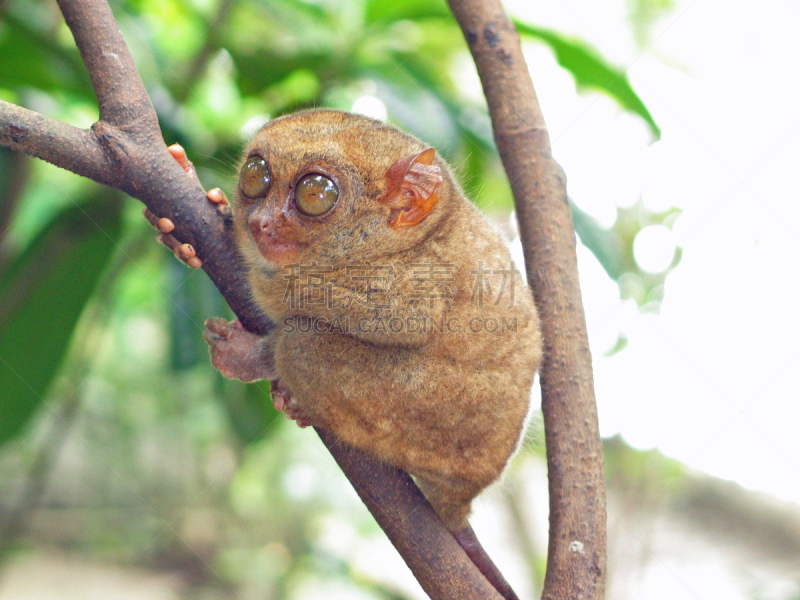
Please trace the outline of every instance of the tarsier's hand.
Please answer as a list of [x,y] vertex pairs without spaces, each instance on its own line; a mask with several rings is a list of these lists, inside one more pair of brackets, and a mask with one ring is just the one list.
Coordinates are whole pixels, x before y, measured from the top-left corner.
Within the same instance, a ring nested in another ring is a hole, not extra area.
[[277,377],[274,365],[273,351],[268,336],[261,336],[245,331],[238,320],[228,322],[221,318],[215,318],[205,321],[206,330],[203,334],[203,338],[209,345],[212,365],[227,378],[250,382],[266,379],[271,380],[271,392],[274,409],[285,413],[287,417],[296,421],[301,428],[312,424],[287,388]]
[[244,330],[240,322],[236,320],[229,322],[221,318],[212,318],[205,322],[206,329],[203,334],[203,338],[209,345],[212,364],[218,370],[227,378],[250,382],[266,379],[273,379],[277,377],[274,366],[274,362],[268,338]]
[[[202,266],[202,261],[197,257],[195,249],[189,244],[183,244],[173,236],[172,232],[175,228],[174,224],[169,218],[160,218],[147,209],[144,209],[143,214],[154,228],[158,230],[157,241],[172,250],[177,258],[192,268],[198,268]],[[193,164],[188,159],[184,148],[178,144],[173,144],[167,149],[170,153],[192,179],[199,182]],[[221,189],[213,188],[207,192],[207,199],[216,205],[221,214],[229,214],[230,208],[227,200]]]

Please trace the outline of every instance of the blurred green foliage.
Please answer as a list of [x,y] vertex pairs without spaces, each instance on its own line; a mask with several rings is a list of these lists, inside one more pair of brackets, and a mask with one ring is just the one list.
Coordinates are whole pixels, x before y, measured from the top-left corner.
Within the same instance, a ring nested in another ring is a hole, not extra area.
[[641,117],[649,126],[655,138],[660,138],[660,129],[645,105],[633,89],[624,70],[611,66],[592,48],[580,40],[570,39],[556,32],[517,21],[516,26],[521,35],[541,40],[552,48],[559,64],[573,74],[577,85],[597,89],[607,94],[619,103],[621,107]]
[[0,422],[0,440],[10,438],[27,421],[43,397],[60,361],[73,329],[85,305],[89,300],[101,274],[113,252],[113,247],[121,229],[119,193],[108,198],[77,199],[76,205],[61,212],[15,261],[7,265],[0,275],[0,355],[3,365],[0,371],[0,387],[3,391],[3,418]]
[[[295,0],[195,2],[173,0],[154,3],[140,0],[114,6],[162,122],[166,139],[186,145],[206,186],[226,186],[244,139],[271,116],[312,106],[324,105],[347,110],[363,108],[377,98],[391,120],[437,147],[459,170],[475,201],[497,211],[512,205],[495,153],[485,110],[467,101],[454,76],[454,61],[465,52],[461,34],[443,2],[346,2],[332,0],[312,3]],[[51,4],[17,1],[4,4],[0,43],[3,54],[4,96],[66,121],[82,125],[90,124],[93,99],[86,75],[66,28]],[[79,218],[57,213],[76,202],[71,195],[101,195],[91,184],[52,170],[31,181],[3,204],[13,207],[16,217],[4,237],[2,251],[8,257],[24,251],[41,253],[44,239],[32,237],[52,219]],[[550,45],[561,64],[575,76],[577,83],[601,89],[647,122],[657,135],[658,128],[621,71],[610,66],[584,42],[569,40],[555,32],[519,23],[520,32]],[[193,367],[205,354],[195,330],[205,317],[225,310],[211,286],[196,278],[182,278],[175,265],[168,268],[168,278],[185,282],[172,290],[170,314],[173,368]],[[636,269],[631,250],[637,228],[621,218],[615,229],[603,230],[576,209],[578,232],[615,280]],[[67,324],[40,376],[27,380],[40,399],[76,318],[59,320]],[[10,333],[25,329],[11,314],[3,325]],[[29,415],[37,400],[26,397],[19,415]],[[17,431],[23,417],[6,424],[4,438]],[[228,403],[234,423],[246,404]],[[120,236],[117,230],[107,234],[108,239]],[[27,289],[23,282],[15,282],[14,288]],[[130,228],[144,228],[142,223],[132,222]],[[263,409],[256,404],[254,416]]]
[[651,42],[653,32],[659,20],[674,10],[677,4],[675,0],[627,0],[629,16],[635,41],[640,49],[647,47]]
[[[340,534],[381,538],[379,531],[344,483],[308,466],[315,451],[307,435],[286,424],[270,406],[268,386],[225,381],[209,368],[200,334],[205,318],[230,314],[206,276],[183,268],[154,242],[137,204],[91,182],[0,148],[0,411],[0,482],[0,507],[11,516],[54,504],[73,511],[83,537],[66,532],[62,539],[122,561],[187,567],[206,588],[206,596],[301,597],[310,576],[341,580],[372,598],[407,597],[352,566],[352,551],[321,540]],[[456,73],[468,51],[444,0],[117,0],[111,4],[158,114],[166,141],[185,145],[205,186],[229,189],[243,142],[270,117],[319,105],[381,115],[436,147],[456,169],[471,199],[494,214],[514,207],[495,149],[485,105],[471,101]],[[98,118],[87,74],[55,4],[44,0],[10,0],[0,5],[0,97],[84,128]],[[607,230],[576,209],[577,232],[625,293],[644,306],[657,295],[664,275],[645,275],[633,262],[632,245],[638,229],[670,217],[621,210],[617,224]],[[522,35],[548,45],[579,85],[595,88],[643,119],[657,137],[659,129],[623,74],[587,44],[532,25],[520,24]],[[47,445],[48,430],[71,430],[80,441]],[[333,516],[344,506],[359,515],[343,525]],[[46,479],[49,486],[26,486],[25,480]],[[47,488],[35,497],[14,491]],[[627,293],[630,277],[638,278],[639,288]],[[103,507],[90,518],[80,507]],[[57,466],[62,455],[73,471]],[[78,411],[59,411],[76,401]],[[49,470],[28,468],[33,464],[51,465]]]

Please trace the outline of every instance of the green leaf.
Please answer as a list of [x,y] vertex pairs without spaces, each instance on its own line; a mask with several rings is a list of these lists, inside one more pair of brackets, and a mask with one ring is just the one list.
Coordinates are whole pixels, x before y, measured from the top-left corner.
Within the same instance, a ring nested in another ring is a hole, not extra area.
[[635,263],[632,256],[632,238],[627,245],[615,231],[602,228],[596,220],[577,206],[574,202],[570,201],[574,228],[580,240],[595,256],[611,279],[617,282],[623,274],[636,269]]
[[570,201],[575,230],[582,244],[593,253],[607,273],[619,285],[621,297],[634,299],[642,310],[657,310],[663,297],[663,288],[666,277],[680,262],[682,254],[681,248],[676,248],[674,257],[670,266],[660,273],[645,272],[636,263],[633,248],[636,237],[643,228],[657,224],[670,228],[681,211],[675,207],[660,213],[653,212],[646,208],[641,201],[630,207],[618,207],[616,222],[609,228],[604,228],[593,218]]
[[282,421],[281,414],[272,407],[270,388],[270,382],[262,381],[250,384],[244,384],[238,381],[224,381],[218,397],[221,401],[229,419],[232,429],[241,443],[247,445],[268,437]]
[[109,192],[104,190],[90,200],[64,210],[51,223],[0,276],[0,428],[0,444],[15,436],[40,405],[68,347],[71,335],[81,313],[112,254],[121,228],[121,202],[116,194],[109,201]]
[[551,47],[559,64],[573,75],[577,84],[597,89],[611,97],[624,109],[640,116],[649,126],[656,139],[660,139],[661,131],[647,108],[631,86],[625,70],[614,67],[602,58],[598,52],[583,41],[568,38],[557,32],[532,26],[515,20],[515,25],[521,35],[538,39]]

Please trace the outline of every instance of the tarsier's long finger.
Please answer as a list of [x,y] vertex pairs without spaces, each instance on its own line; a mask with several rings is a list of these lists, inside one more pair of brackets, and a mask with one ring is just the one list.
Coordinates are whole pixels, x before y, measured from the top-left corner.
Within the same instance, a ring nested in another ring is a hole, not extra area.
[[[184,148],[180,145],[176,143],[168,147],[170,153],[184,170],[191,178],[199,183],[196,171],[193,164],[188,158]],[[229,204],[225,195],[220,188],[213,188],[206,193],[208,199],[218,207],[218,211],[222,214],[230,214]]]
[[227,216],[231,214],[229,203],[223,191],[219,188],[213,188],[207,191],[206,195],[209,201],[210,201],[216,205],[218,213],[224,216]]
[[148,221],[159,233],[156,237],[157,241],[177,254],[178,249],[182,246],[181,242],[170,233],[174,230],[174,225],[171,220],[164,218],[159,218],[146,207],[142,213]]
[[198,268],[202,266],[202,261],[197,257],[195,249],[190,244],[182,243],[172,235],[167,233],[159,233],[156,237],[157,241],[171,250],[180,261],[192,268]]
[[[177,258],[192,268],[199,268],[203,265],[201,259],[197,257],[196,252],[190,244],[183,244],[170,234],[175,228],[174,222],[165,217],[158,217],[146,208],[143,214],[151,224],[155,228],[160,232],[157,238],[159,242],[172,250]],[[199,182],[193,163],[189,160],[183,147],[179,144],[173,144],[167,148],[173,157],[184,170],[194,181]],[[216,205],[219,212],[225,215],[230,214],[230,208],[224,193],[218,188],[207,191],[207,198]]]
[[188,158],[185,150],[181,145],[176,143],[169,146],[168,150],[173,157],[190,177],[194,180],[199,182],[193,163]]
[[212,202],[216,204],[221,206],[226,205],[230,205],[223,191],[219,188],[213,188],[207,191],[207,198]]
[[146,208],[142,211],[144,216],[153,227],[162,233],[169,234],[175,229],[173,222],[167,218],[160,218],[150,211],[150,210]]
[[198,268],[202,266],[202,261],[197,257],[196,252],[192,245],[186,243],[182,244],[174,251],[177,258],[192,268]]
[[273,407],[279,412],[283,412],[287,404],[291,399],[291,395],[288,389],[284,387],[279,379],[275,379],[270,382],[270,390],[272,398]]
[[203,262],[196,256],[196,252],[190,244],[183,244],[170,233],[175,229],[174,223],[169,218],[159,218],[150,211],[145,208],[142,213],[148,221],[159,233],[156,237],[157,241],[171,250],[177,258],[192,268],[200,268]]

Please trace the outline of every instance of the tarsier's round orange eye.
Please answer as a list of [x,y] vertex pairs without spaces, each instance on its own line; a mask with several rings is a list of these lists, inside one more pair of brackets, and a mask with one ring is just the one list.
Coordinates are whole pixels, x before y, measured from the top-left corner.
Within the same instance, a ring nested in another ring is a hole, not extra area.
[[245,163],[240,172],[239,183],[239,187],[243,195],[248,198],[255,199],[265,197],[269,190],[271,185],[271,177],[265,160],[258,156],[251,156]]
[[335,204],[338,198],[339,192],[333,181],[323,175],[317,174],[310,174],[303,177],[297,184],[295,190],[295,203],[299,211],[303,214],[309,216],[319,216],[331,210]]

